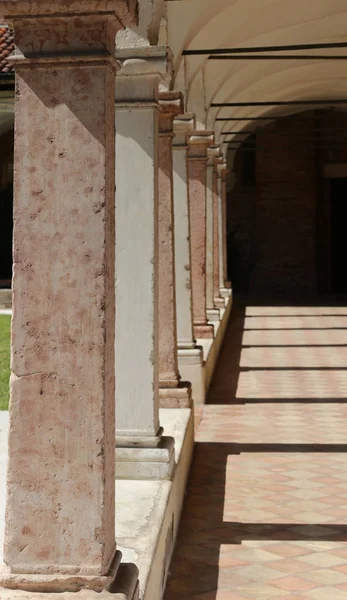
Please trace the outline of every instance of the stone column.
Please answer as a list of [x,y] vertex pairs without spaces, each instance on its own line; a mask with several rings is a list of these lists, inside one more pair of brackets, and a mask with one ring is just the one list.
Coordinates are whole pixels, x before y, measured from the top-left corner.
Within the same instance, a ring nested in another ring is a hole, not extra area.
[[176,303],[177,311],[177,337],[179,370],[183,379],[191,382],[193,399],[197,404],[205,401],[205,384],[202,349],[196,343],[193,330],[193,317],[190,240],[188,194],[188,179],[187,156],[188,149],[187,138],[188,133],[194,129],[195,125],[194,115],[188,114],[177,116],[174,122],[173,159],[174,214],[175,242]]
[[172,146],[174,117],[183,112],[183,95],[175,92],[162,92],[160,96],[159,127],[159,386],[160,406],[168,408],[187,407],[191,406],[191,386],[187,384],[181,384],[178,365],[176,301],[175,263],[173,185],[173,159]]
[[214,160],[213,183],[213,294],[215,307],[219,309],[222,318],[225,310],[225,298],[221,297],[220,290],[220,255],[219,240],[220,236],[219,229],[219,200],[218,177],[218,166],[222,161],[221,157]]
[[219,230],[220,234],[219,239],[219,253],[220,275],[220,294],[223,298],[227,299],[232,295],[231,284],[228,280],[227,269],[227,221],[226,198],[226,194],[227,166],[225,162],[217,166],[218,172],[218,185],[219,207]]
[[[213,340],[214,334],[213,326],[207,322],[206,307],[206,180],[207,148],[213,144],[213,133],[204,131],[196,131],[189,135],[188,166],[189,190],[190,241],[191,245],[192,277],[193,312],[193,321],[195,337],[200,340]],[[207,350],[209,344],[205,343]]]
[[158,87],[161,80],[170,75],[171,61],[166,48],[146,47],[116,51],[116,57],[122,66],[117,75],[116,104],[116,267],[116,396],[117,421],[116,426],[116,456],[117,478],[169,478],[174,464],[173,438],[163,438],[159,421],[158,344],[159,289],[158,285],[159,263],[158,224]]
[[[9,449],[4,557],[7,568],[1,572],[0,586],[34,592],[61,592],[86,588],[98,591],[108,587],[114,579],[119,562],[115,539],[115,473],[114,440],[115,433],[114,370],[114,93],[115,73],[114,42],[117,23],[130,20],[129,2],[116,1],[105,6],[93,0],[82,3],[50,2],[0,2],[0,8],[14,25],[17,54],[13,61],[16,67],[15,130],[14,257]],[[13,593],[0,590],[0,598],[8,598]]]
[[220,312],[215,305],[214,294],[214,207],[214,181],[215,161],[220,153],[220,146],[213,146],[207,149],[206,188],[206,310],[208,321],[212,323],[216,328],[220,321]]

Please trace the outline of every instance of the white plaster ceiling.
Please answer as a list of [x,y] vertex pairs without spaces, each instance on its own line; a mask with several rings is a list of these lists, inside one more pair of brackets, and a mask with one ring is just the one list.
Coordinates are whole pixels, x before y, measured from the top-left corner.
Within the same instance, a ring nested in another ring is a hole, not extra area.
[[[258,124],[253,122],[215,122],[216,117],[227,116],[240,117],[269,116],[273,117],[298,111],[297,107],[257,107],[211,108],[211,102],[241,102],[343,99],[347,98],[347,61],[320,60],[314,61],[305,60],[227,61],[208,60],[206,56],[181,56],[184,49],[226,48],[340,42],[347,42],[347,0],[167,0],[167,41],[174,55],[175,77],[173,87],[185,93],[187,111],[196,113],[199,127],[215,130],[217,140],[221,141],[221,131],[246,129],[251,130]],[[338,54],[347,55],[347,49],[311,50],[311,54]]]

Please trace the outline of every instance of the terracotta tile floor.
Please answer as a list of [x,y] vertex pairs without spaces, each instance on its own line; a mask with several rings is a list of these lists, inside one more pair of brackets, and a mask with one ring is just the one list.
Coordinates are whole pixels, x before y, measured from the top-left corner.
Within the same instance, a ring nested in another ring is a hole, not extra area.
[[164,600],[288,600],[347,600],[347,307],[278,307],[248,306],[235,309],[210,392],[209,402],[200,413],[195,454],[178,538]]

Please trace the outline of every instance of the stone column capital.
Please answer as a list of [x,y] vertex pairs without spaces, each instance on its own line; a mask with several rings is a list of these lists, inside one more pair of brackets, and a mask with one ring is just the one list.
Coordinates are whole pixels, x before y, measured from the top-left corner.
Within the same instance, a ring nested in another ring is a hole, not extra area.
[[190,132],[195,131],[195,115],[191,113],[185,113],[177,116],[174,120],[173,126],[174,136],[173,145],[173,149],[188,149],[188,141],[187,137]]
[[184,110],[183,97],[183,93],[172,91],[163,91],[159,93],[159,105],[160,109],[159,114],[159,133],[162,135],[169,135],[173,138],[173,124],[175,116],[182,114]]
[[83,63],[88,63],[88,66],[100,66],[107,60],[116,65],[114,57],[114,43],[116,31],[128,24],[136,23],[137,17],[137,0],[85,0],[70,0],[69,2],[44,0],[29,3],[24,0],[0,0],[0,17],[14,25],[16,49],[15,53],[10,59],[16,67],[21,69],[33,66],[41,68],[45,68],[50,65],[65,67],[75,61],[79,67]]
[[207,161],[208,157],[207,152],[209,147],[213,145],[214,139],[214,131],[209,131],[195,130],[188,134],[188,160],[202,160]]
[[211,145],[207,150],[208,166],[215,167],[215,161],[219,159],[221,154],[219,145]]
[[136,23],[137,19],[137,0],[70,0],[67,2],[63,0],[39,0],[35,2],[27,2],[27,0],[0,0],[0,18],[7,19],[17,19],[43,17],[57,17],[60,19],[66,17],[70,17],[74,19],[78,16],[92,14],[104,15],[107,19],[115,14],[124,25],[128,25]]
[[148,47],[130,48],[116,50],[115,57],[120,66],[117,76],[116,99],[118,105],[124,104],[128,106],[135,102],[137,106],[142,103],[146,104],[151,103],[158,104],[159,98],[159,83],[166,84],[171,80],[173,71],[171,50],[167,47],[153,46]]

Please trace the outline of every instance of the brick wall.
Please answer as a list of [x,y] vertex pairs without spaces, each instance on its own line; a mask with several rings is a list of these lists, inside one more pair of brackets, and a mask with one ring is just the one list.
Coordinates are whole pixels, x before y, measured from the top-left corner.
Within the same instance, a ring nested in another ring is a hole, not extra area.
[[[347,116],[320,113],[305,113],[273,122],[265,127],[258,128],[255,139],[256,151],[254,158],[254,182],[249,175],[251,158],[247,158],[247,153],[239,151],[234,164],[236,182],[228,197],[228,252],[230,276],[237,291],[266,292],[314,292],[317,288],[320,249],[317,228],[318,201],[323,184],[321,165],[325,162],[347,161]],[[331,143],[328,149],[320,149],[322,136]]]

